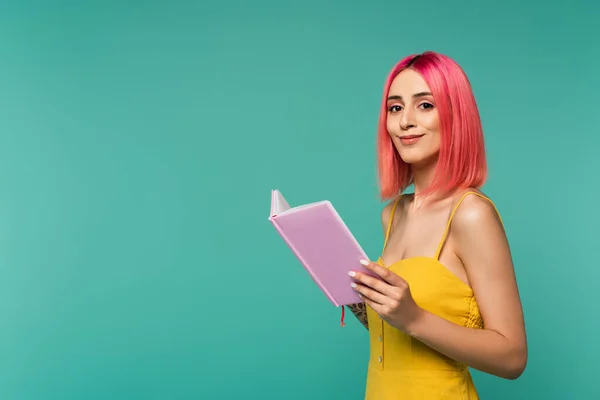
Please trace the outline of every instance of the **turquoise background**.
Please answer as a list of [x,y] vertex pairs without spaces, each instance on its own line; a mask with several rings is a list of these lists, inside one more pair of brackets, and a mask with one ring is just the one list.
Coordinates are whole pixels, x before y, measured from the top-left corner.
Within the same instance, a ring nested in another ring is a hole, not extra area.
[[568,1],[526,4],[519,1],[489,2],[308,1],[300,2],[255,1],[200,2],[174,1],[11,1],[0,5],[0,384],[0,399],[362,399],[368,353],[367,332],[351,317],[346,328],[339,327],[340,311],[328,303],[268,223],[270,189],[279,187],[292,205],[325,199],[331,200],[373,259],[380,253],[382,240],[375,174],[375,125],[384,78],[393,64],[406,54],[432,49],[452,56],[463,66],[472,81],[484,123],[491,173],[485,191],[494,199],[507,225],[527,321],[530,355],[529,367],[517,382],[473,372],[483,399],[598,399],[599,264],[597,260],[600,190],[598,180],[600,53],[597,2]]

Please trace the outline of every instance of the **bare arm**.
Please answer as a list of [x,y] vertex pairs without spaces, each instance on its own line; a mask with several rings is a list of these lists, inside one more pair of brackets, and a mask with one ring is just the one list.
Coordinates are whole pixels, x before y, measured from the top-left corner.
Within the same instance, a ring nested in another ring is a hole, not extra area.
[[429,346],[453,359],[485,372],[509,379],[517,379],[526,368],[528,353],[523,314],[508,243],[500,221],[493,207],[487,200],[474,196],[469,196],[457,212],[453,224],[453,241],[456,252],[465,267],[485,324],[485,329],[473,329],[457,325],[433,314],[424,311],[407,326],[408,333]]
[[[367,330],[369,329],[366,311],[366,307],[365,303],[356,303],[348,306],[348,308],[355,316]],[[389,202],[383,209],[381,213],[381,222],[384,236],[386,232],[393,203],[394,202]]]
[[366,307],[364,303],[356,303],[358,304],[347,305],[348,308],[365,328],[368,330],[368,323],[366,311]]

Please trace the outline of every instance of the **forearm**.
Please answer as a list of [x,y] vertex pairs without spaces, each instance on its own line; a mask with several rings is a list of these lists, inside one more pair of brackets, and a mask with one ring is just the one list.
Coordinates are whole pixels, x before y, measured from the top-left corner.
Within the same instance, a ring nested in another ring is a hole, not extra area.
[[366,307],[364,303],[358,303],[356,304],[352,304],[347,306],[348,308],[361,323],[368,331],[368,322],[367,318]]
[[435,350],[457,361],[484,372],[508,379],[516,379],[521,375],[526,363],[526,350],[519,347],[497,332],[490,330],[469,328],[458,325],[424,310],[409,328],[409,334]]

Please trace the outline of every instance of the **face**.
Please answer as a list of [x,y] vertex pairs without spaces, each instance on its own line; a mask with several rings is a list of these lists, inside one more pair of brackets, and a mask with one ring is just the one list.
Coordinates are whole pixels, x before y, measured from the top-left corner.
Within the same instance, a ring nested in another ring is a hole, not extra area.
[[420,74],[411,69],[406,69],[397,75],[390,87],[387,104],[387,128],[395,147],[403,161],[414,166],[424,166],[436,161],[439,153],[440,145],[440,134],[438,113],[430,90],[427,84]]

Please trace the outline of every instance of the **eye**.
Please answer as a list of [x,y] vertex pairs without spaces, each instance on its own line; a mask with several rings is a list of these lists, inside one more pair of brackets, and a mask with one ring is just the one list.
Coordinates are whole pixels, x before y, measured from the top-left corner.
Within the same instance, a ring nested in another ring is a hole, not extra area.
[[388,111],[393,112],[397,112],[401,111],[401,109],[402,107],[398,105],[393,105],[388,108]]
[[429,103],[423,103],[419,105],[421,106],[419,107],[423,107],[425,109],[430,109],[434,108],[433,104]]

